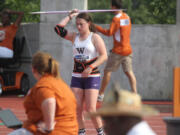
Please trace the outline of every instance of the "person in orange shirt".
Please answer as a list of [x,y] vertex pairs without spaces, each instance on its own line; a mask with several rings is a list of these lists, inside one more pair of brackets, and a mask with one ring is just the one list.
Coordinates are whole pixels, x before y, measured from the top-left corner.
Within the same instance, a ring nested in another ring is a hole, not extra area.
[[[100,90],[99,92],[98,101],[102,101],[104,96],[104,92],[109,82],[111,77],[111,73],[115,71],[119,68],[120,64],[122,64],[123,69],[129,80],[131,88],[133,92],[137,93],[136,82],[136,78],[133,72],[132,65],[132,48],[130,42],[130,41],[131,21],[129,16],[121,10],[115,12],[114,11],[115,15],[112,20],[112,22],[109,29],[104,29],[101,27],[97,25],[95,25],[96,29],[103,34],[109,36],[113,36],[114,44],[114,45],[108,59],[106,66],[104,70],[104,74]],[[121,7],[121,0],[111,0],[111,3],[112,9],[120,9]]]
[[[8,9],[1,11],[0,14],[1,18],[2,26],[0,26],[0,57],[3,58],[12,58],[13,56],[13,41],[15,36],[18,29],[18,27],[20,24],[24,13],[22,12],[12,11]],[[16,13],[18,16],[16,20],[12,25],[11,23],[11,15],[15,15]]]
[[73,93],[66,83],[59,77],[59,70],[58,62],[47,53],[42,52],[38,52],[33,56],[32,63],[32,70],[34,77],[39,81],[35,85],[29,92],[25,98],[24,105],[27,116],[27,120],[23,124],[23,128],[18,129],[8,135],[65,135],[78,135],[78,125],[76,111],[76,99]]

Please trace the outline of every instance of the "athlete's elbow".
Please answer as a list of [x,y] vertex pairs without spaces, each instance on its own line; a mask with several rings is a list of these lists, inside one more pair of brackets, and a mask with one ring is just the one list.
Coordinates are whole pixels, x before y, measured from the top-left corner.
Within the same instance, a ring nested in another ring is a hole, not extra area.
[[106,55],[105,61],[109,60],[108,59],[108,56]]
[[65,38],[67,34],[67,31],[63,26],[57,25],[54,27],[55,32],[60,36],[63,38]]
[[106,53],[104,56],[104,61],[107,61],[108,57]]

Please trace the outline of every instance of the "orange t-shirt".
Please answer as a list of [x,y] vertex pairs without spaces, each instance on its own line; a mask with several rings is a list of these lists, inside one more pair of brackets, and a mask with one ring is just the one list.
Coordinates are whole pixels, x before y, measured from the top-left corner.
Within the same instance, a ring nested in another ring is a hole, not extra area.
[[113,35],[114,45],[112,51],[113,52],[117,54],[119,54],[125,56],[130,55],[132,52],[132,48],[130,42],[131,23],[131,21],[129,17],[126,13],[122,12],[113,17],[112,22],[109,29],[104,29],[101,27],[97,25],[95,25],[96,29],[103,34],[109,36]]
[[4,27],[0,26],[0,46],[2,46],[10,49],[13,50],[13,42],[14,38],[16,35],[16,34],[18,27],[16,25],[12,24],[12,25]]
[[27,121],[24,122],[23,127],[34,133],[36,135],[38,134],[36,125],[39,121],[43,121],[43,114],[41,109],[41,105],[42,103],[45,99],[54,97],[56,100],[56,109],[55,118],[56,124],[54,130],[50,133],[47,135],[77,135],[78,131],[78,127],[76,111],[76,100],[74,94],[64,81],[58,78],[54,78],[53,76],[49,75],[44,75],[31,90],[29,94],[26,97],[24,103],[25,110],[27,115]]

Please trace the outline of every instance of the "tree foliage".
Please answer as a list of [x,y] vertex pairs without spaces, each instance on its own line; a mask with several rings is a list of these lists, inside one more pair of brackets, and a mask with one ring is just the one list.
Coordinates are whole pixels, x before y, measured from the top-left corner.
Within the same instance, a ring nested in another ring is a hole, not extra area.
[[[131,18],[133,24],[175,24],[176,22],[176,0],[122,0],[123,4],[123,8],[128,9],[124,12],[127,12]],[[91,9],[110,9],[111,4],[111,0],[89,0],[88,3],[88,8]],[[93,13],[92,16],[93,17],[95,22],[98,23],[110,23],[112,16],[112,14],[110,13]]]
[[[124,11],[127,12],[131,18],[133,24],[175,24],[176,22],[176,0],[122,0],[123,2],[123,8],[128,9]],[[0,0],[0,11],[5,8],[7,8],[18,11],[24,11],[25,15],[24,14],[23,22],[39,22],[41,16],[37,15],[30,15],[29,12],[35,11],[39,11],[40,9],[40,0]],[[88,0],[88,9],[110,9],[111,7],[111,0]],[[91,14],[95,23],[104,23],[102,24],[110,23],[112,18],[114,15],[111,13],[93,13]],[[11,18],[14,19],[16,18]]]
[[[23,11],[24,13],[23,22],[39,22],[40,18],[40,16],[38,15],[30,15],[29,12],[35,11],[39,11],[40,9],[40,0],[0,0],[0,11],[2,11],[2,10],[7,8],[8,9],[19,11]],[[12,18],[13,21],[15,19],[13,15]]]
[[[88,0],[88,9],[110,9],[111,7],[111,1],[109,0]],[[104,12],[105,13],[92,13],[91,15],[94,21],[94,22],[99,23],[108,24],[111,20],[113,16],[113,15],[112,13],[108,13]]]

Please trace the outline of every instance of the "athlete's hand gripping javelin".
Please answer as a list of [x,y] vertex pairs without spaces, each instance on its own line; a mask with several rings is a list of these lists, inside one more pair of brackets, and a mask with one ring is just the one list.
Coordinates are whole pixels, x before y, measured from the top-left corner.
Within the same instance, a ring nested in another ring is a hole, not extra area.
[[74,18],[73,17],[78,15],[79,14],[79,10],[78,9],[74,9],[70,11],[68,16],[69,16],[70,19]]

